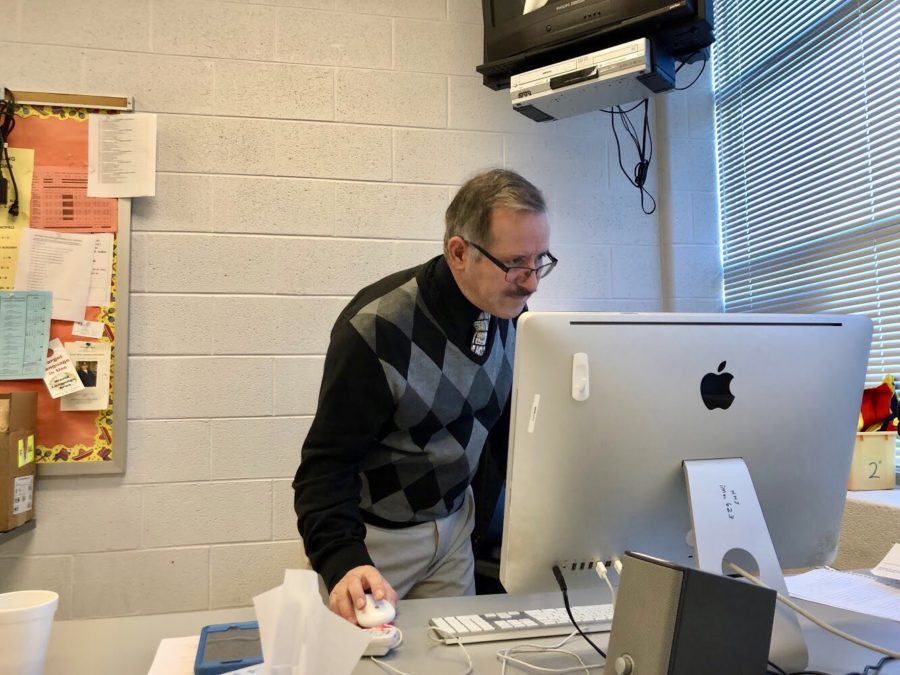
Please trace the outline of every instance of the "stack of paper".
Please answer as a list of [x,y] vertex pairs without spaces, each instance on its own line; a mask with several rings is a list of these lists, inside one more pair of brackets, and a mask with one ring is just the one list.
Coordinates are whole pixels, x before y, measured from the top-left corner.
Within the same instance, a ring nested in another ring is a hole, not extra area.
[[835,607],[900,622],[900,566],[894,560],[894,556],[900,559],[900,545],[895,544],[891,552],[879,566],[872,570],[873,574],[862,572],[847,572],[826,568],[817,569],[785,579],[791,596]]

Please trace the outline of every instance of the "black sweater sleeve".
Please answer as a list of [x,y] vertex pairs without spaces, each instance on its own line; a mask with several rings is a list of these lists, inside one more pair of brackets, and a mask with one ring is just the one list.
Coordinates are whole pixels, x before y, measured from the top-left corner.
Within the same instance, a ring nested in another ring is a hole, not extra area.
[[300,464],[293,483],[295,509],[298,519],[298,528],[312,566],[323,578],[329,590],[353,567],[372,564],[364,543],[366,529],[359,511],[361,482],[360,465],[367,448],[376,441],[378,432],[392,416],[392,398],[380,362],[350,323],[339,320],[332,334],[326,357],[317,411],[302,448]]

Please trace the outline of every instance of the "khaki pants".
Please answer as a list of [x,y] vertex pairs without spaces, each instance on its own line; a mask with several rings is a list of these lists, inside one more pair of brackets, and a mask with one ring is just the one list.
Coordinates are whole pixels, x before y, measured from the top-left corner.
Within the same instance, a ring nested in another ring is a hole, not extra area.
[[397,592],[399,598],[418,598],[469,595],[475,595],[474,562],[470,538],[474,525],[474,497],[469,487],[463,504],[457,512],[438,520],[400,529],[386,529],[367,524],[366,547],[375,565]]

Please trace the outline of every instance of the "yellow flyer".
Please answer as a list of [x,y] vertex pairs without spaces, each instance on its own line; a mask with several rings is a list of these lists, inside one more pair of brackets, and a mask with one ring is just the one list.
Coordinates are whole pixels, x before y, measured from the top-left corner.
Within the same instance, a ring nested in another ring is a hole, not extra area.
[[[15,181],[15,189],[5,162],[0,163],[0,174],[8,180],[7,204],[0,206],[0,290],[13,290],[19,241],[22,230],[30,226],[32,182],[34,169],[34,150],[30,149],[9,147],[8,151]],[[9,215],[9,209],[15,198],[18,198],[18,216]]]

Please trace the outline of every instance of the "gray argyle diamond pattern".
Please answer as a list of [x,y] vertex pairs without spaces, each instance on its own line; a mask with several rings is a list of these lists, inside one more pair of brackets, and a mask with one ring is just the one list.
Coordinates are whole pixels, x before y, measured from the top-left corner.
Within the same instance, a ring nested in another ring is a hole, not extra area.
[[475,471],[489,431],[498,420],[508,400],[512,382],[515,333],[512,323],[493,320],[485,361],[480,364],[448,340],[445,333],[419,297],[415,278],[361,309],[350,322],[379,359],[395,403],[395,413],[389,426],[366,454],[361,468],[362,488],[361,507],[380,518],[397,523],[424,522],[454,511],[460,504]]

